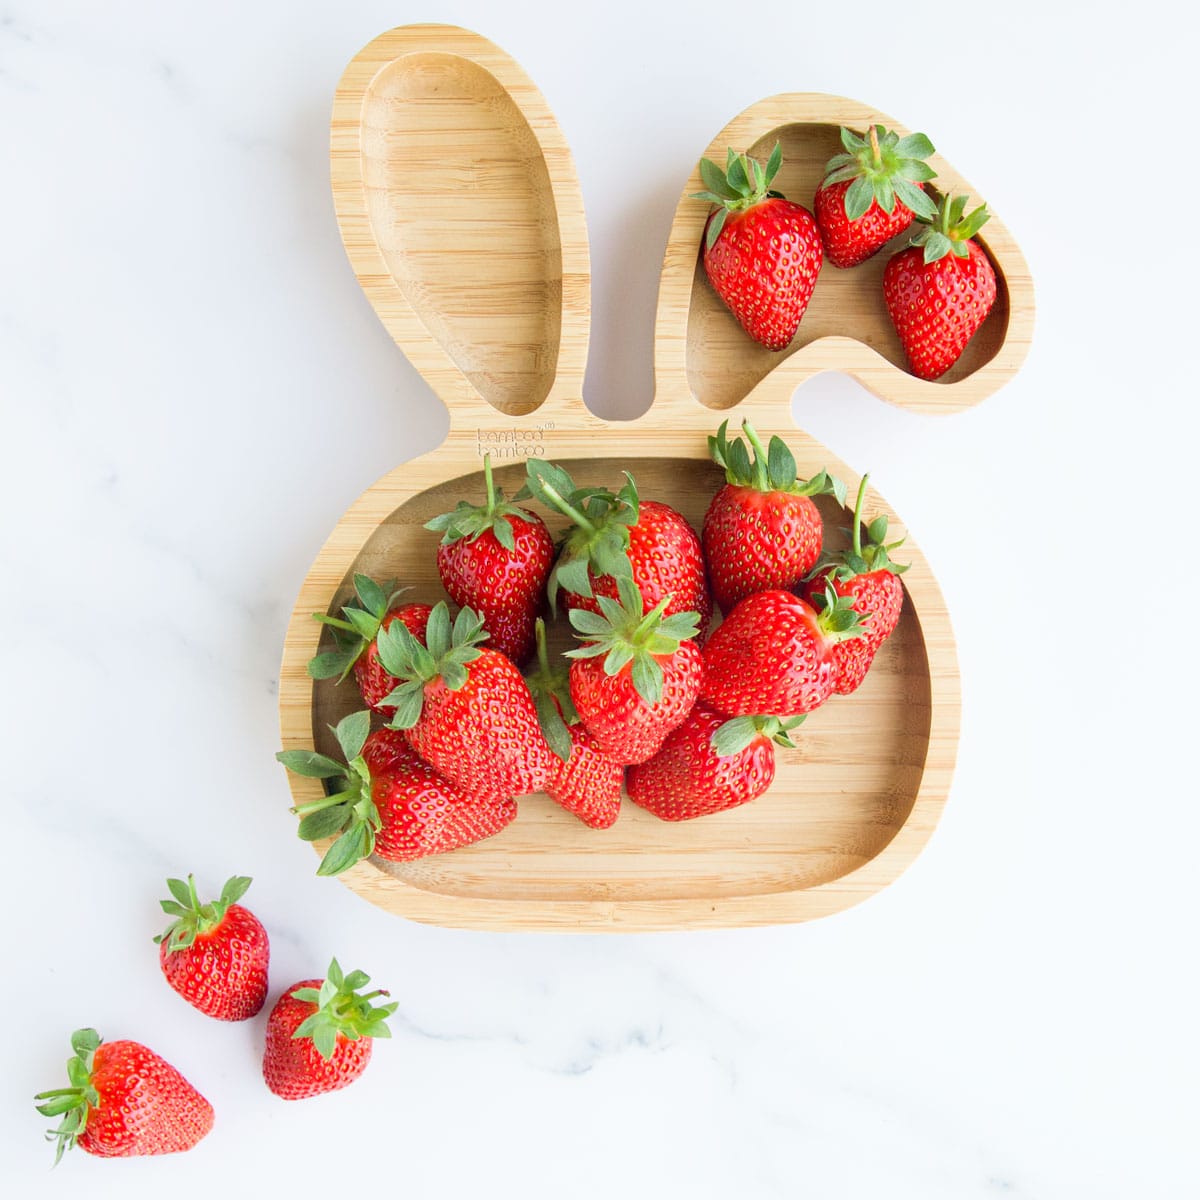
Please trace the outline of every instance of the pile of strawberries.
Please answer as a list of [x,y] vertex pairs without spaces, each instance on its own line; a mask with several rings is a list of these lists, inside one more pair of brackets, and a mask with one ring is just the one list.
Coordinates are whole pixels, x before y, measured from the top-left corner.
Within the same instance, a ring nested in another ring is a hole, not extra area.
[[[320,615],[333,641],[308,664],[315,679],[354,679],[368,708],[345,717],[335,729],[341,760],[311,751],[285,751],[276,756],[293,772],[325,781],[325,795],[296,808],[305,840],[333,839],[317,870],[337,875],[369,855],[397,863],[455,849],[495,834],[517,816],[516,796],[542,791],[593,829],[609,828],[620,814],[623,787],[632,801],[666,821],[700,817],[746,803],[765,792],[775,775],[774,745],[791,746],[790,731],[832,695],[854,692],[899,617],[903,593],[884,516],[861,528],[865,478],[854,511],[849,550],[823,553],[824,529],[813,497],[829,493],[845,504],[845,487],[823,471],[804,481],[786,444],[775,436],[766,448],[748,422],[744,440],[727,437],[727,422],[708,443],[727,480],[712,498],[699,536],[670,505],[640,497],[631,474],[617,490],[579,486],[561,466],[531,458],[518,500],[534,500],[570,522],[557,546],[540,515],[498,491],[486,458],[484,503],[463,502],[426,526],[444,535],[436,553],[439,576],[454,605],[405,602],[403,592],[356,575],[356,598],[336,616]],[[544,620],[547,613],[565,614],[577,644],[563,656],[548,652]],[[725,618],[710,635],[714,599]]]
[[[62,1120],[46,1137],[57,1144],[55,1163],[74,1145],[100,1157],[124,1157],[188,1151],[212,1130],[214,1107],[175,1067],[145,1045],[129,1040],[103,1042],[95,1029],[83,1028],[71,1035],[72,1056],[67,1063],[68,1086],[38,1094],[38,1113]],[[361,1075],[371,1056],[372,1038],[391,1036],[385,1021],[398,1005],[374,1003],[385,991],[363,992],[369,978],[359,970],[345,975],[334,958],[324,979],[307,979],[287,988],[268,1014],[262,1063],[263,1080],[271,1091],[285,1100],[301,1099],[343,1088]],[[217,900],[202,904],[190,874],[187,880],[167,879],[171,898],[160,903],[172,921],[158,938],[160,969],[169,985],[198,1010],[220,1021],[243,1021],[258,1015],[268,995],[269,941],[266,929],[254,914],[238,903],[253,881],[239,875],[228,880]]]
[[795,337],[825,260],[845,270],[863,263],[915,222],[920,226],[910,245],[890,258],[883,276],[883,299],[901,341],[911,372],[920,379],[936,380],[953,366],[992,308],[998,293],[994,268],[974,236],[989,218],[984,204],[965,215],[966,196],[943,195],[936,205],[924,186],[937,176],[924,160],[935,151],[925,134],[899,135],[876,124],[863,137],[842,127],[843,152],[830,159],[811,211],[770,188],[783,160],[777,143],[766,165],[730,148],[725,170],[705,158],[699,166],[706,190],[694,195],[716,206],[707,223],[702,255],[712,287],[752,339],[772,350],[784,350]]

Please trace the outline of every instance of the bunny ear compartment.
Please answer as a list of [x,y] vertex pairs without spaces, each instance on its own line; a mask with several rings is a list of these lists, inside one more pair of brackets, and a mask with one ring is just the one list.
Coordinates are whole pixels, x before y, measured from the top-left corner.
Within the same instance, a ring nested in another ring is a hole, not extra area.
[[530,414],[551,397],[581,403],[589,320],[589,261],[582,200],[570,152],[544,99],[518,65],[490,41],[451,26],[420,25],[395,29],[374,40],[350,62],[336,92],[332,129],[332,184],[336,212],[348,257],[361,285],[389,333],[459,422]]

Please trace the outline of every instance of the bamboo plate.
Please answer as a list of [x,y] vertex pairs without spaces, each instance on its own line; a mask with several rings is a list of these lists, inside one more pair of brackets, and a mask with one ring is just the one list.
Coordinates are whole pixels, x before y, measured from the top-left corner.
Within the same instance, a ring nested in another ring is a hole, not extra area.
[[[474,33],[446,26],[412,26],[384,33],[352,60],[336,92],[332,133],[332,176],[336,211],[351,264],[386,328],[450,410],[450,432],[442,447],[392,471],[367,490],[337,524],[304,583],[288,628],[281,674],[281,723],[284,747],[336,751],[327,726],[362,705],[351,684],[314,683],[305,671],[321,634],[313,612],[333,612],[350,596],[353,573],[400,578],[420,601],[442,598],[427,519],[482,490],[482,456],[491,453],[500,486],[515,492],[529,455],[562,462],[582,484],[618,482],[623,468],[634,472],[642,495],[676,505],[696,527],[723,476],[708,460],[706,438],[725,415],[785,436],[805,477],[826,466],[855,490],[859,479],[823,447],[790,425],[790,399],[798,380],[824,369],[845,369],[883,397],[911,408],[947,411],[975,403],[1014,372],[1024,353],[1033,317],[1028,277],[1016,247],[995,219],[986,227],[987,247],[1005,280],[998,309],[949,383],[921,383],[898,368],[899,348],[870,297],[879,270],[824,271],[797,342],[785,357],[771,356],[737,335],[695,272],[706,206],[686,196],[700,187],[695,174],[684,189],[667,248],[657,316],[654,405],[637,421],[613,424],[592,416],[581,400],[589,327],[589,262],[583,206],[569,150],[542,96],[510,57]],[[833,700],[808,719],[797,751],[778,751],[776,779],[768,794],[744,808],[682,824],[664,823],[627,802],[611,830],[592,831],[541,795],[522,798],[518,820],[489,841],[410,864],[361,863],[340,878],[374,903],[414,919],[459,927],[535,930],[631,930],[752,925],[809,919],[841,910],[886,886],[912,861],[932,832],[948,792],[958,732],[959,686],[952,633],[938,586],[911,539],[903,618],[858,693]],[[839,123],[893,122],[852,102],[817,96],[781,96],[752,107],[720,134],[706,153],[723,155],[726,144],[769,147],[777,135],[792,159],[782,183],[810,195]],[[867,519],[886,511],[897,537],[908,531],[879,495],[869,491]],[[320,782],[288,776],[297,803],[319,796]],[[827,529],[847,523],[848,514],[823,498]],[[939,175],[965,187],[940,160]]]

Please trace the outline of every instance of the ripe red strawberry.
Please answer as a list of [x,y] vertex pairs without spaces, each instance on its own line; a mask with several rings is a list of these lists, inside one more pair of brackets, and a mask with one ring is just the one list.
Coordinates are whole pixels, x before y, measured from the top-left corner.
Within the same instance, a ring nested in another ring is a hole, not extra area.
[[526,678],[535,703],[542,732],[556,757],[555,771],[545,785],[546,795],[591,827],[600,829],[610,827],[619,816],[624,766],[602,750],[581,722],[570,693],[567,666],[551,667],[546,645],[544,623],[539,617],[536,627],[538,669]]
[[316,613],[314,617],[332,630],[337,650],[320,652],[307,664],[310,676],[317,679],[338,678],[340,683],[352,670],[364,700],[373,711],[388,715],[394,710],[381,702],[395,687],[396,681],[388,676],[378,659],[377,639],[379,631],[399,619],[417,639],[423,640],[431,607],[425,604],[397,602],[406,589],[397,589],[393,583],[384,588],[365,575],[355,574],[354,581],[359,604],[343,606],[344,619]]
[[964,217],[966,196],[943,197],[934,223],[923,225],[910,247],[893,256],[884,270],[883,289],[888,311],[898,332],[912,373],[923,380],[938,379],[956,362],[993,307],[997,292],[996,274],[986,253],[972,237],[990,217],[983,204]]
[[347,763],[308,751],[283,751],[275,756],[296,774],[328,780],[333,790],[325,797],[292,810],[302,817],[297,835],[310,842],[336,836],[317,870],[320,875],[337,875],[373,853],[387,861],[404,862],[458,848],[494,835],[514,819],[518,810],[513,800],[471,796],[450,783],[419,757],[400,730],[385,729],[369,732],[369,714],[365,711],[345,717],[334,730]]
[[534,651],[534,622],[543,607],[545,586],[554,557],[554,543],[542,519],[529,510],[506,502],[492,480],[490,455],[484,455],[486,503],[475,507],[462,500],[453,512],[443,514],[426,523],[425,528],[445,534],[437,550],[437,566],[442,583],[453,601],[461,607],[470,607],[482,617],[490,635],[489,645],[522,666]]
[[113,1157],[166,1154],[190,1150],[213,1128],[213,1107],[174,1067],[144,1045],[126,1040],[104,1043],[93,1028],[78,1029],[70,1038],[74,1056],[66,1063],[70,1086],[38,1094],[35,1099],[45,1101],[36,1108],[44,1117],[63,1116],[59,1126],[46,1137],[56,1143],[56,1164],[65,1151],[77,1145],[94,1156]]
[[616,493],[600,488],[578,488],[563,468],[532,458],[527,463],[527,483],[521,494],[534,496],[546,506],[569,517],[573,523],[564,538],[559,558],[550,578],[549,597],[553,608],[561,588],[564,606],[599,613],[598,596],[618,597],[617,577],[632,577],[648,610],[666,599],[665,616],[696,611],[700,619],[698,642],[702,644],[712,610],[699,539],[681,514],[661,502],[640,500],[633,477],[626,472],[626,484]]
[[827,164],[825,177],[815,196],[814,210],[828,260],[838,268],[850,268],[866,260],[910,225],[916,215],[932,220],[937,208],[921,187],[936,174],[924,161],[935,149],[922,132],[904,137],[875,124],[864,138],[843,127],[840,132],[845,152],[834,156]]
[[663,617],[666,601],[645,613],[641,597],[631,580],[618,578],[619,600],[601,596],[599,615],[583,609],[572,609],[569,619],[584,643],[567,654],[574,660],[569,669],[570,694],[582,721],[602,750],[625,765],[642,762],[654,755],[669,733],[686,718],[699,693],[703,671],[701,653],[694,641],[698,614],[686,613]]
[[374,1038],[391,1036],[385,1020],[398,1008],[395,1002],[374,1007],[372,1000],[389,994],[382,990],[359,994],[370,978],[359,970],[344,976],[335,958],[324,980],[305,980],[286,990],[269,1014],[262,1068],[264,1080],[271,1091],[285,1100],[299,1100],[344,1088],[360,1076],[369,1062]]
[[693,196],[718,206],[707,222],[702,261],[713,288],[751,338],[773,351],[783,350],[793,340],[816,283],[823,257],[820,234],[813,216],[805,207],[787,200],[769,188],[783,160],[777,143],[764,170],[759,161],[729,150],[724,172],[708,159],[701,159],[700,170],[706,190]]
[[793,588],[811,571],[821,552],[823,528],[820,514],[811,496],[831,493],[844,503],[845,485],[822,470],[808,481],[798,479],[794,457],[781,438],[772,437],[766,450],[748,420],[742,426],[754,454],[753,460],[741,439],[726,440],[727,421],[722,423],[716,436],[708,439],[710,452],[715,462],[726,469],[726,483],[715,495],[706,513],[702,531],[703,553],[708,566],[713,595],[724,613],[728,613],[740,600],[759,591]]
[[163,933],[153,940],[159,945],[160,967],[170,987],[203,1013],[220,1020],[239,1021],[257,1015],[265,1001],[268,986],[269,942],[266,930],[254,914],[236,902],[243,897],[252,880],[248,877],[232,877],[226,882],[218,900],[202,905],[198,898],[192,874],[185,881],[173,878],[166,881],[173,900],[159,901],[164,912],[175,918]]
[[848,600],[837,596],[819,615],[807,602],[787,592],[772,589],[743,599],[718,627],[704,652],[705,678],[700,698],[726,716],[776,715],[793,716],[810,712],[830,698],[834,688],[833,650],[838,641],[862,634],[858,619]]
[[835,693],[850,694],[861,684],[880,645],[895,629],[901,612],[904,591],[899,576],[908,566],[891,563],[889,552],[900,546],[904,539],[886,543],[888,517],[881,514],[867,528],[867,543],[863,546],[861,518],[868,476],[864,475],[860,485],[851,528],[852,544],[848,550],[823,555],[814,578],[805,586],[805,596],[819,612],[827,602],[827,586],[838,596],[847,598],[863,623],[863,636],[837,643],[834,649]]
[[627,789],[631,800],[664,820],[679,821],[707,815],[742,805],[765,793],[773,780],[775,769],[773,742],[793,746],[787,732],[805,719],[801,716],[783,720],[771,716],[727,718],[699,701],[685,721],[670,734],[659,751],[648,761],[628,768]]
[[480,801],[505,799],[541,790],[554,771],[554,756],[541,733],[532,696],[518,669],[505,655],[478,644],[489,636],[480,618],[469,608],[460,609],[452,627],[445,602],[435,605],[426,630],[427,647],[422,645],[399,623],[393,624],[379,639],[381,661],[400,682],[388,700],[397,707],[389,727],[406,730],[410,746],[451,783]]

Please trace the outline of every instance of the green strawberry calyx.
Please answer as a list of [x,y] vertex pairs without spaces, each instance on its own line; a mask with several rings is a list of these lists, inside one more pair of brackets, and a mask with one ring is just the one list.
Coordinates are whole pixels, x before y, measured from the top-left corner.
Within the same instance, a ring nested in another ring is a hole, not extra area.
[[869,475],[864,475],[859,486],[850,530],[851,544],[846,550],[824,552],[808,578],[816,578],[824,574],[829,574],[841,581],[849,581],[857,576],[878,571],[885,571],[898,575],[907,570],[910,564],[898,564],[891,561],[890,553],[902,545],[906,539],[902,538],[886,543],[888,520],[886,513],[877,517],[867,526],[865,545],[862,536],[862,512]]
[[911,240],[911,245],[923,248],[923,261],[927,265],[940,260],[950,254],[962,259],[969,257],[968,242],[990,218],[984,203],[965,215],[967,200],[965,195],[952,196],[946,195],[941,198],[935,215],[927,221],[921,218],[922,226]]
[[458,691],[468,683],[470,664],[480,657],[479,644],[490,638],[482,617],[469,607],[461,609],[451,624],[447,602],[441,601],[433,608],[429,617],[424,645],[399,621],[393,623],[378,636],[379,659],[386,671],[398,681],[398,685],[380,704],[395,707],[395,712],[387,726],[394,729],[411,729],[420,718],[423,709],[426,685],[439,680],[450,690]]
[[796,747],[789,734],[806,719],[807,713],[798,716],[784,717],[769,715],[748,715],[730,719],[716,729],[711,738],[712,748],[719,758],[731,757],[745,749],[758,737],[765,737],[779,745],[792,749]]
[[729,440],[727,436],[728,420],[722,422],[716,435],[708,437],[708,447],[713,461],[725,469],[727,483],[736,486],[749,487],[764,493],[781,492],[802,496],[833,495],[844,505],[846,496],[845,484],[822,469],[809,480],[798,479],[795,459],[785,442],[778,436],[771,436],[768,447],[764,448],[759,436],[748,420],[741,424],[751,449],[737,437]]
[[813,594],[812,603],[818,615],[818,625],[829,639],[839,643],[867,635],[868,631],[865,618],[854,609],[854,597],[841,595],[835,590],[832,579],[827,576],[824,581],[823,591]]
[[364,574],[355,574],[354,583],[358,603],[342,606],[343,618],[314,613],[312,617],[332,630],[337,649],[318,653],[307,664],[308,675],[316,680],[338,677],[339,682],[347,677],[355,664],[378,634],[384,620],[402,594],[409,589],[397,587],[394,581],[382,586]]
[[63,1117],[58,1127],[46,1133],[46,1140],[56,1143],[55,1166],[61,1160],[64,1153],[73,1147],[86,1128],[90,1111],[100,1106],[101,1099],[92,1081],[95,1053],[103,1041],[94,1028],[84,1028],[75,1031],[71,1037],[72,1056],[67,1063],[68,1087],[38,1093],[33,1099],[44,1102],[36,1106],[38,1112],[45,1117]]
[[537,667],[525,677],[533,698],[543,736],[553,752],[565,763],[569,760],[573,748],[568,726],[578,724],[580,717],[570,696],[568,667],[563,662],[553,666],[549,659],[544,621],[540,617],[535,620],[535,630],[537,653]]
[[626,482],[616,493],[604,488],[578,488],[566,469],[532,457],[527,462],[527,480],[516,499],[535,498],[549,509],[567,517],[573,522],[562,543],[556,564],[550,575],[547,592],[552,612],[560,589],[588,598],[593,596],[591,576],[632,577],[632,564],[629,558],[630,529],[639,520],[639,496],[634,478],[626,471]]
[[377,997],[390,995],[386,990],[377,989],[368,993],[360,993],[371,978],[358,969],[345,975],[334,957],[320,988],[296,987],[286,994],[299,1001],[316,1005],[316,1010],[304,1019],[291,1035],[295,1039],[309,1039],[326,1062],[333,1056],[339,1035],[350,1042],[364,1038],[387,1038],[392,1035],[385,1021],[398,1007],[397,1001],[377,1006],[372,1003]]
[[879,124],[868,127],[865,138],[842,126],[840,134],[844,151],[829,160],[821,187],[825,188],[850,181],[843,200],[847,220],[855,221],[863,217],[874,202],[885,214],[892,215],[897,199],[919,217],[932,220],[937,212],[934,202],[917,184],[936,178],[936,172],[922,160],[934,153],[934,147],[926,135],[920,132],[903,137]]
[[343,718],[332,730],[346,761],[341,762],[311,750],[287,750],[276,753],[276,759],[295,774],[324,781],[329,793],[320,799],[295,807],[291,811],[301,818],[297,832],[301,839],[309,842],[335,838],[318,865],[317,875],[331,876],[340,874],[371,854],[382,822],[373,798],[371,773],[362,752],[370,730],[370,712],[363,710]]
[[494,484],[489,453],[484,455],[484,467],[486,498],[484,505],[473,505],[466,501],[460,501],[452,512],[444,513],[427,522],[424,529],[443,533],[442,544],[447,545],[463,539],[473,542],[489,530],[501,546],[512,554],[516,551],[512,525],[508,518],[512,517],[531,524],[536,518],[516,505],[505,500],[503,492]]
[[705,237],[707,249],[711,249],[717,240],[730,213],[744,212],[768,198],[783,199],[783,195],[770,187],[782,164],[782,150],[777,141],[765,166],[758,160],[745,153],[739,154],[728,147],[726,166],[724,170],[707,158],[701,158],[699,168],[705,190],[691,194],[691,198],[706,200],[717,207],[709,219]]
[[603,668],[606,675],[613,677],[629,666],[635,691],[648,704],[656,704],[662,697],[664,674],[660,659],[675,654],[683,642],[697,636],[700,618],[698,613],[691,611],[664,617],[663,612],[673,597],[665,596],[649,613],[645,612],[643,599],[632,579],[621,577],[617,579],[619,598],[598,597],[600,615],[584,609],[571,609],[570,620],[583,644],[567,653],[567,657],[578,659],[604,656]]
[[202,904],[198,898],[193,874],[189,874],[186,881],[169,877],[166,882],[173,899],[159,901],[163,911],[174,919],[164,932],[153,939],[156,944],[167,943],[167,951],[172,953],[190,947],[198,936],[209,933],[222,923],[230,907],[244,896],[252,881],[251,877],[232,877],[226,881],[217,900]]

